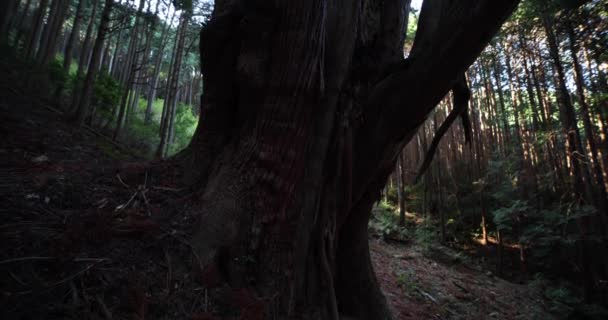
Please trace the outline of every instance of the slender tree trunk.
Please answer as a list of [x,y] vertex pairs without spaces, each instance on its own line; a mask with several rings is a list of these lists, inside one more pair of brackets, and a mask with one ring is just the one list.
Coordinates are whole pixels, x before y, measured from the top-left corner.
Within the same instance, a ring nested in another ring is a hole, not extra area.
[[90,109],[91,111],[90,103],[93,93],[93,89],[102,52],[103,45],[108,29],[109,22],[113,4],[113,0],[105,0],[101,18],[95,42],[92,51],[92,55],[86,76],[84,80],[82,91],[82,97],[76,110],[74,119],[78,125],[83,125],[85,120],[90,114]]
[[0,41],[4,42],[8,42],[9,38],[10,27],[15,16],[18,11],[20,1],[16,0],[4,0],[0,2]]
[[577,55],[578,51],[578,48],[576,44],[576,37],[572,26],[570,22],[566,22],[566,29],[568,33],[570,54],[572,60],[576,86],[578,101],[581,108],[581,112],[586,138],[591,152],[592,168],[594,172],[596,181],[596,186],[599,190],[599,194],[597,196],[598,209],[606,215],[608,210],[607,201],[607,195],[602,171],[598,154],[598,149],[596,145],[596,136],[591,122],[590,115],[589,106],[586,99],[584,89],[584,83],[582,69]]
[[122,42],[121,42],[123,34],[124,28],[120,28],[117,38],[114,51],[112,55],[110,74],[115,78],[117,78],[117,73],[119,62],[119,52]]
[[83,12],[84,4],[87,0],[78,0],[78,4],[76,10],[74,19],[72,29],[69,35],[68,41],[65,49],[64,56],[64,60],[63,67],[65,72],[68,72],[70,68],[74,53],[74,47],[79,38],[80,30],[80,26],[83,16]]
[[185,40],[186,30],[190,17],[188,13],[182,13],[180,20],[176,45],[174,51],[174,62],[173,60],[170,74],[167,85],[167,96],[165,100],[165,110],[163,110],[163,119],[161,122],[161,139],[156,153],[156,157],[161,159],[166,157],[171,138],[171,129],[173,126],[174,115],[177,101],[177,93],[179,81],[181,65]]
[[[586,170],[580,166],[577,154],[581,154],[581,142],[578,128],[576,124],[576,119],[575,114],[565,82],[565,73],[560,58],[556,37],[553,31],[553,26],[551,18],[545,13],[542,18],[543,23],[549,46],[549,51],[554,63],[556,74],[559,104],[561,109],[562,121],[568,145],[567,155],[570,160],[570,173],[574,180],[573,193],[576,201],[590,203],[592,198],[589,186],[589,176],[584,177]],[[585,300],[589,301],[593,294],[593,278],[588,238],[589,236],[591,223],[588,216],[577,218],[577,222],[581,239],[578,244],[580,253],[580,263],[583,271],[580,274],[584,286],[585,296]]]
[[33,18],[33,27],[28,38],[27,45],[25,49],[25,58],[32,59],[35,55],[39,38],[42,31],[43,26],[47,8],[48,4],[48,0],[40,0],[38,8]]
[[[83,92],[83,88],[79,87],[80,81],[83,77],[85,70],[88,48],[90,45],[93,29],[95,22],[97,7],[100,0],[93,0],[93,7],[91,13],[90,19],[88,24],[84,39],[81,46],[76,77],[76,83],[73,89],[72,96],[72,100],[69,113],[71,114],[75,113],[81,104],[80,100],[81,100]],[[87,72],[92,71],[88,70]]]
[[62,27],[69,8],[70,0],[54,0],[51,7],[51,11],[49,13],[49,18],[43,33],[42,39],[40,43],[40,48],[37,54],[37,58],[40,65],[44,66],[48,64],[55,55],[59,36],[61,33]]
[[128,108],[129,107],[128,98],[133,90],[133,84],[139,67],[137,62],[139,57],[138,51],[138,47],[140,43],[140,30],[143,30],[141,19],[144,6],[144,0],[140,0],[133,29],[131,35],[128,52],[124,68],[121,82],[123,89],[122,96],[120,102],[120,107],[113,135],[113,140],[117,140],[129,115]]
[[401,154],[398,161],[397,165],[398,169],[397,171],[398,179],[398,191],[399,213],[399,225],[404,227],[405,223],[406,203],[405,197],[404,168],[404,156],[405,155]]
[[153,104],[156,99],[156,95],[159,84],[159,80],[166,43],[168,42],[169,30],[173,22],[175,15],[175,11],[163,29],[161,37],[161,44],[156,54],[154,66],[151,86],[149,91],[148,96],[147,104],[145,113],[144,122],[147,126],[151,123],[152,117],[152,108]]
[[33,0],[26,0],[26,2],[24,8],[21,13],[17,21],[16,34],[16,35],[13,42],[13,46],[19,51],[20,46],[20,42],[24,35],[24,30],[28,20],[31,20],[28,17],[29,11],[30,13],[31,5]]

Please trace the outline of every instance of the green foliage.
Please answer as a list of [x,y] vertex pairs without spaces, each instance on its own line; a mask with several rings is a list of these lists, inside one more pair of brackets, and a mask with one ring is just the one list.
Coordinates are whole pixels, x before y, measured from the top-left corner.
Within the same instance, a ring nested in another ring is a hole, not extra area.
[[380,234],[385,240],[387,239],[403,241],[409,241],[412,237],[413,232],[407,224],[404,226],[399,225],[399,214],[395,207],[383,201],[372,209],[373,217],[369,222],[368,227],[371,233]]
[[415,274],[412,270],[402,271],[402,270],[397,273],[397,285],[405,291],[407,295],[415,297],[419,295],[418,289],[418,285],[416,281]]
[[496,226],[499,231],[510,231],[513,229],[513,225],[517,219],[519,215],[523,215],[531,208],[525,200],[516,199],[509,202],[511,204],[504,207],[501,207],[493,211],[493,220]]
[[103,72],[99,74],[94,86],[94,95],[92,103],[98,107],[100,111],[105,111],[110,112],[111,107],[119,103],[121,89],[119,83],[109,74],[107,72]]
[[547,279],[538,273],[529,284],[530,288],[540,291],[549,310],[559,319],[585,319],[598,320],[608,318],[608,310],[605,306],[601,306],[596,304],[585,304],[580,289],[568,283],[564,282],[555,283]]
[[[147,99],[140,97],[133,117],[130,120],[126,130],[129,132],[126,143],[141,150],[146,156],[151,157],[154,153],[160,142],[159,134],[162,111],[164,103],[164,99],[156,99],[152,105],[152,118],[149,124],[145,124],[145,111],[147,107]],[[198,123],[198,117],[193,114],[191,107],[180,103],[177,107],[176,112],[174,126],[175,133],[173,144],[170,144],[169,155],[172,155],[180,151],[187,146],[193,135]],[[109,113],[103,116],[109,117]]]
[[64,71],[62,61],[64,61],[60,58],[51,61],[47,67],[50,82],[52,86],[56,88],[65,85],[69,78],[68,73]]
[[438,243],[439,237],[439,233],[435,225],[434,225],[429,221],[425,221],[425,222],[417,226],[415,230],[415,241],[422,249],[426,251],[430,250],[433,245]]
[[175,132],[174,142],[170,147],[169,154],[174,154],[180,151],[186,147],[194,134],[196,127],[198,123],[198,117],[193,114],[191,107],[180,103],[177,107],[174,126]]

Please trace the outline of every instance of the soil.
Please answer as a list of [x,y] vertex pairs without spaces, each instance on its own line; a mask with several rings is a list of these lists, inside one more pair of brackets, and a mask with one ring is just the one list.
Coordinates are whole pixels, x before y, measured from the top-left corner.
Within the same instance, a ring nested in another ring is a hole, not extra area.
[[[174,184],[172,168],[139,159],[108,139],[86,128],[76,128],[64,121],[62,114],[30,93],[26,94],[10,88],[5,82],[0,87],[0,240],[2,246],[0,254],[0,319],[262,319],[265,300],[245,288],[230,289],[212,284],[193,265],[188,239],[194,219],[183,206],[188,203],[189,192]],[[540,294],[527,286],[507,282],[462,261],[442,259],[415,245],[388,242],[370,236],[371,254],[379,282],[397,319],[551,319],[543,309]]]

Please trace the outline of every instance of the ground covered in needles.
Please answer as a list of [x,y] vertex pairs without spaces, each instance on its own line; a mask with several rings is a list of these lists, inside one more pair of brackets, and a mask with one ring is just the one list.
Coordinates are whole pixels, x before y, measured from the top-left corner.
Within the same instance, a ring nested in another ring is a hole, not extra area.
[[[269,301],[247,288],[231,288],[211,283],[194,266],[188,241],[195,218],[188,213],[189,192],[175,183],[177,174],[171,166],[145,161],[93,130],[79,130],[66,123],[58,107],[36,98],[31,92],[20,92],[4,82],[0,89],[0,194],[1,205],[0,242],[0,285],[2,289],[0,315],[2,319],[261,319],[271,316],[265,308]],[[371,252],[378,279],[397,319],[548,319],[540,293],[529,286],[507,282],[464,261],[437,258],[418,245],[388,241],[370,234]]]

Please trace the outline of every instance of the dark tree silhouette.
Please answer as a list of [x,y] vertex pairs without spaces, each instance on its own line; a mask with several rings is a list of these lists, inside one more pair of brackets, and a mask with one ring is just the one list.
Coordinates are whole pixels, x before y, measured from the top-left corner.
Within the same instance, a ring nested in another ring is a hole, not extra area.
[[200,213],[201,221],[193,241],[197,257],[206,274],[216,274],[234,286],[249,284],[271,297],[282,317],[337,319],[340,315],[364,319],[387,319],[391,316],[374,276],[368,248],[367,227],[372,205],[376,201],[404,146],[414,135],[427,116],[474,61],[519,2],[515,0],[424,1],[411,55],[404,61],[403,46],[409,1],[337,1],[315,0],[276,2],[251,1],[244,4],[233,1],[216,1],[212,18],[201,34],[201,63],[205,80],[200,123],[189,147],[174,158],[184,166],[189,181],[198,187],[200,205],[192,209]]

